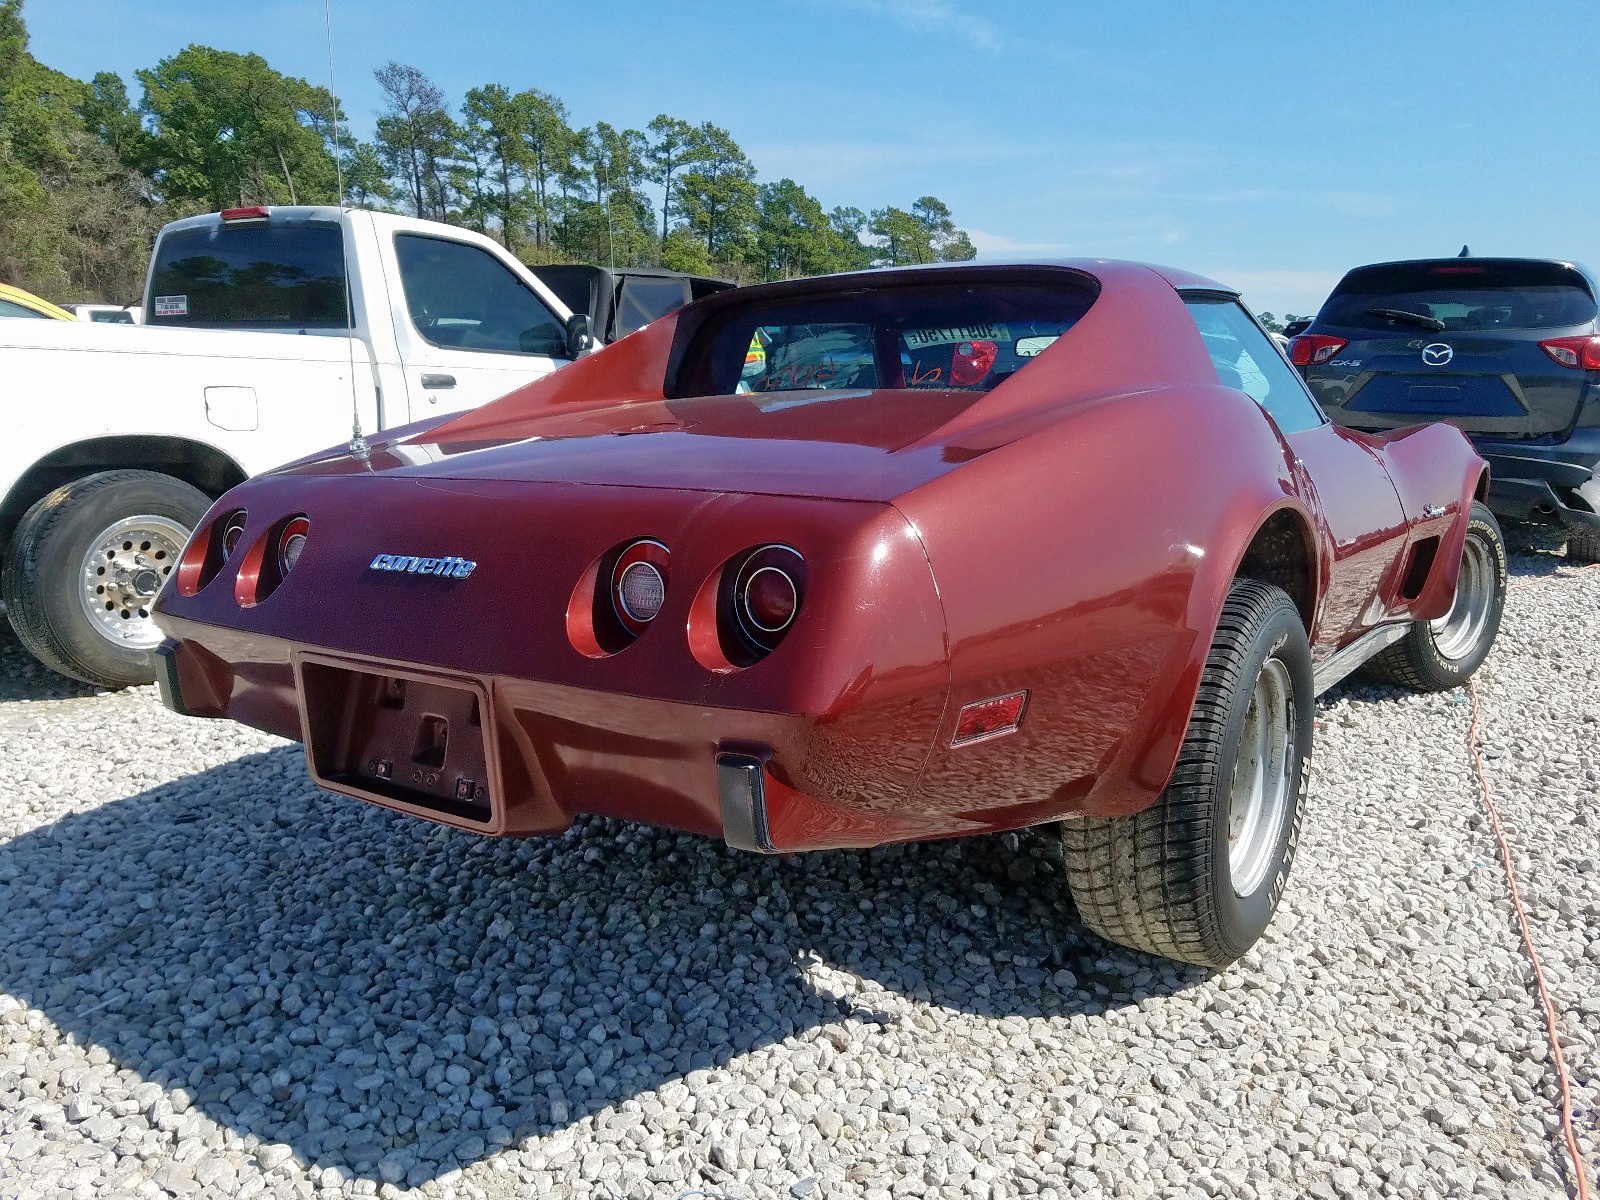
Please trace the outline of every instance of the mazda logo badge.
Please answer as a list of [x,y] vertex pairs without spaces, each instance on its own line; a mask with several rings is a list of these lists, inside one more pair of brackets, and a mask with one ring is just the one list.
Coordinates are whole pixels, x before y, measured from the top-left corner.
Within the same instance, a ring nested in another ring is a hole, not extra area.
[[1432,366],[1443,366],[1449,364],[1453,357],[1453,347],[1443,343],[1434,343],[1424,347],[1421,352],[1423,365]]

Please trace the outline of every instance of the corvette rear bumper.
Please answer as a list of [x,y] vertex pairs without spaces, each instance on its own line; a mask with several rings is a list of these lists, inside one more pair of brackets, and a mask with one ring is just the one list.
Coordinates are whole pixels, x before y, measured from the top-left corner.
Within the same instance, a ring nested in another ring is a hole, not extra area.
[[[986,823],[942,810],[920,811],[911,802],[932,729],[915,714],[843,731],[816,717],[713,708],[501,677],[436,673],[408,664],[343,659],[210,627],[191,626],[159,647],[158,683],[163,704],[182,715],[228,718],[306,743],[308,768],[319,786],[411,815],[493,837],[559,834],[580,814],[601,815],[720,837],[735,848],[767,853],[873,845],[986,831]],[[385,680],[411,681],[416,712],[387,712],[391,733],[362,740],[361,681],[376,681],[373,698]]]

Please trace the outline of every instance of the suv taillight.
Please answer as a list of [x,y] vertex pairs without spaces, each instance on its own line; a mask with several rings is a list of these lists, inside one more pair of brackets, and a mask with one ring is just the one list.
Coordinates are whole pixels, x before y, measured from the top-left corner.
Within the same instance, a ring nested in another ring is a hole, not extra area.
[[1292,339],[1289,351],[1290,361],[1297,366],[1319,365],[1327,362],[1347,345],[1347,340],[1324,335],[1314,335],[1304,334]]
[[1563,367],[1585,370],[1600,370],[1600,335],[1556,338],[1539,342],[1540,346],[1551,359]]

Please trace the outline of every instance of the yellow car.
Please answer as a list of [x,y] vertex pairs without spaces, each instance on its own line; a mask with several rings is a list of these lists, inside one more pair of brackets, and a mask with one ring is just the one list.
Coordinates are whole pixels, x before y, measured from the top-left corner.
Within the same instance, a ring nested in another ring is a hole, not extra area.
[[42,318],[71,321],[76,319],[73,314],[24,290],[0,283],[0,317]]

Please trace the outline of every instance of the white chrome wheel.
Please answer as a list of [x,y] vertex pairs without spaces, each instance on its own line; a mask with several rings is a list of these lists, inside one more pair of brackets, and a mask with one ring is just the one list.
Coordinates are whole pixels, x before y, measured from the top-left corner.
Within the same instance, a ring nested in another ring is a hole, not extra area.
[[1436,650],[1441,657],[1452,661],[1463,659],[1477,647],[1487,627],[1494,604],[1496,568],[1490,549],[1483,540],[1469,532],[1465,545],[1454,602],[1446,616],[1429,622],[1429,628]]
[[1282,660],[1268,657],[1258,675],[1246,716],[1233,774],[1228,811],[1229,871],[1235,893],[1241,897],[1253,895],[1264,883],[1272,865],[1284,820],[1293,802],[1295,711],[1292,679]]

